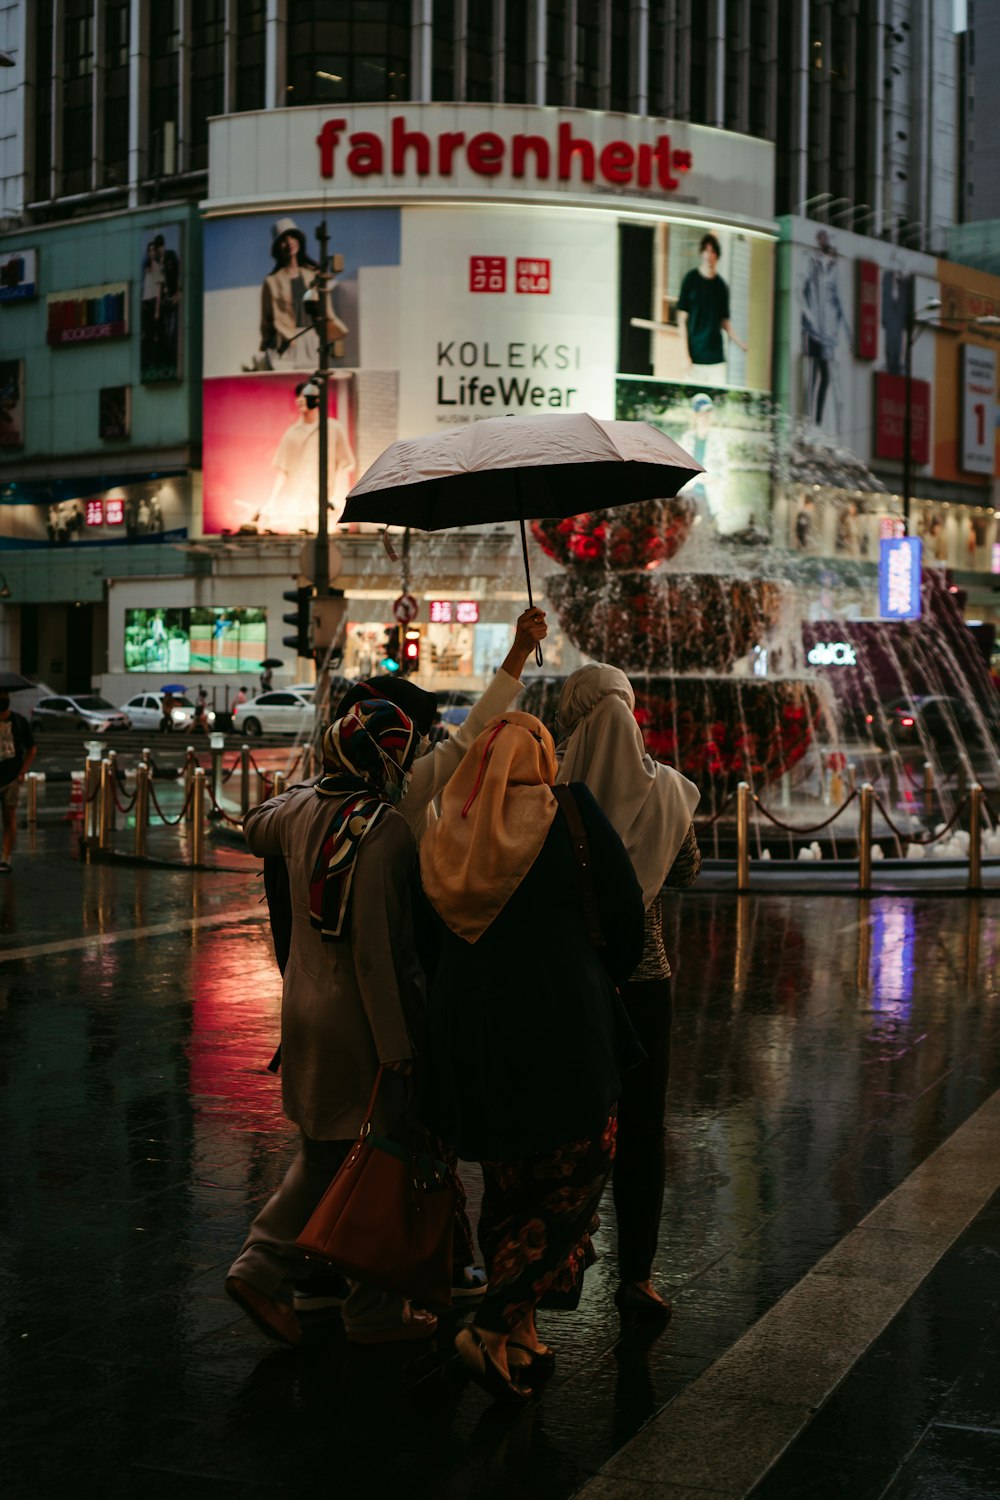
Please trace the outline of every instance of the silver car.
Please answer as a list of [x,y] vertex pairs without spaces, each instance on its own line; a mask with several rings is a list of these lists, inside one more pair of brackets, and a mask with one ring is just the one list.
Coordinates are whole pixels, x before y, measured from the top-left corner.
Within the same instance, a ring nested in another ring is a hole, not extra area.
[[129,716],[102,697],[94,694],[55,695],[40,699],[31,712],[31,724],[34,734],[66,733],[70,734],[120,732],[131,728]]
[[[129,718],[134,729],[149,732],[159,732],[163,727],[163,700],[166,695],[161,692],[136,693],[121,709]],[[189,731],[194,721],[195,704],[188,696],[174,694],[170,725],[165,727],[178,731]],[[214,726],[216,714],[210,708],[205,715],[209,729]]]

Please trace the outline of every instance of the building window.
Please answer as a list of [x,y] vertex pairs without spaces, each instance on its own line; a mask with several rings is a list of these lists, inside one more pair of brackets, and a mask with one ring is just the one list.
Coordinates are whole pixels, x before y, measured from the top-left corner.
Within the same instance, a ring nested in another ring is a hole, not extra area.
[[494,7],[493,0],[479,0],[468,10],[467,34],[466,99],[471,102],[490,102],[493,98],[493,39]]
[[128,181],[129,123],[129,67],[130,7],[126,0],[107,4],[105,12],[104,59],[102,83],[103,105],[103,186],[122,184]]
[[177,171],[176,149],[178,110],[178,65],[180,0],[160,0],[149,10],[149,85],[148,118],[150,150],[149,174],[154,177],[171,174]]
[[392,101],[409,99],[409,60],[410,50],[409,5],[406,0],[299,0],[289,9],[286,104],[294,105],[342,102]]
[[666,95],[666,80],[665,76],[667,53],[667,47],[673,45],[673,37],[668,32],[668,23],[651,12],[649,24],[649,44],[648,53],[649,67],[648,90],[648,108],[651,115],[666,116],[672,112],[672,101],[668,102]]
[[575,97],[573,101],[578,107],[591,108],[600,108],[601,60],[601,0],[577,0]]
[[94,25],[92,0],[65,0],[63,37],[62,193],[69,195],[89,191],[92,186],[93,137]]
[[567,45],[568,11],[566,0],[549,0],[546,11],[546,104],[551,105],[562,105],[569,102],[566,98]]
[[208,169],[208,119],[224,112],[225,0],[200,0],[193,9],[190,39],[190,93],[192,104],[190,149],[188,165],[191,170]]
[[693,7],[691,15],[690,40],[689,107],[687,117],[692,123],[707,123],[708,99],[708,7],[699,5]]
[[724,124],[726,129],[740,131],[744,130],[743,71],[744,53],[749,41],[743,34],[743,11],[742,0],[726,0],[726,28],[724,54]]
[[631,5],[630,0],[613,0],[611,19],[611,49],[610,108],[617,111],[628,111],[630,107],[630,19]]
[[37,201],[47,201],[51,194],[52,138],[52,84],[53,21],[51,4],[38,0],[35,21],[35,42],[37,63],[38,85],[35,91],[35,136],[34,193]]
[[770,53],[770,6],[750,6],[750,52],[748,112],[748,128],[750,134],[759,138],[769,139],[772,127],[770,117],[770,90],[773,84],[773,66]]
[[453,100],[455,96],[455,0],[433,0],[432,25],[432,100]]
[[507,0],[505,11],[505,39],[503,100],[509,103],[527,103],[528,16],[527,0]]
[[235,62],[236,66],[236,81],[234,107],[237,112],[263,108],[266,101],[265,70],[266,66],[266,0],[237,0],[236,19],[237,28]]

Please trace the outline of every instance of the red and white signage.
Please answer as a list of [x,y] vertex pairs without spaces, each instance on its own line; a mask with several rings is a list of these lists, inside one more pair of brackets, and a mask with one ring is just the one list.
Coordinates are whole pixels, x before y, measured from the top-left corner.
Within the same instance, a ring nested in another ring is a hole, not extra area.
[[[906,419],[906,377],[879,372],[875,376],[875,433],[874,452],[876,457],[892,460],[903,461]],[[930,459],[930,381],[912,379],[910,385],[911,460],[918,465],[926,465]]]
[[437,599],[429,602],[429,616],[431,623],[468,625],[478,623],[479,619],[479,603],[466,600],[454,602],[450,600]]
[[877,263],[869,260],[858,260],[856,264],[857,284],[856,327],[856,354],[859,359],[874,360],[878,355],[880,321],[879,306],[880,269]]
[[393,616],[400,625],[408,625],[415,619],[419,611],[418,600],[410,593],[406,592],[395,599],[393,606]]
[[472,255],[469,262],[469,290],[473,293],[505,293],[507,284],[506,271],[507,264],[506,257],[494,255]]
[[969,472],[993,476],[994,471],[997,368],[995,351],[965,343],[961,349],[961,396],[962,468]]

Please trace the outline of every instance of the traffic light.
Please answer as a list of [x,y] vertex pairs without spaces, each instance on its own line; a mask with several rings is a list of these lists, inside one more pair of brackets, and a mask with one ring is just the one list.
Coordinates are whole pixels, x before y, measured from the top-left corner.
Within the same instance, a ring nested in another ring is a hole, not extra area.
[[404,637],[402,671],[407,674],[418,672],[420,663],[420,632],[418,628],[411,626],[406,629]]
[[292,590],[284,591],[281,597],[295,605],[295,611],[282,614],[283,622],[295,627],[295,634],[283,636],[283,645],[296,651],[298,657],[308,657],[311,652],[311,606],[313,595],[313,586],[307,583]]
[[400,671],[401,663],[401,633],[399,625],[386,628],[385,640],[380,667],[384,673],[392,673]]

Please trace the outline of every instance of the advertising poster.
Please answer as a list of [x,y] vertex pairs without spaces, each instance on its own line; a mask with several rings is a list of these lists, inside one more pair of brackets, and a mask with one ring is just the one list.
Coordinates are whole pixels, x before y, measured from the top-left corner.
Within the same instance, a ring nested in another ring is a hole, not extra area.
[[667,433],[706,470],[680,492],[695,501],[696,523],[712,528],[721,535],[747,535],[750,540],[765,538],[770,505],[770,474],[773,426],[764,400],[747,393],[620,379],[617,384],[616,417],[623,420],[645,420]]
[[101,387],[99,394],[99,437],[106,441],[127,439],[130,434],[130,419],[131,409],[129,386]]
[[0,448],[6,449],[24,446],[24,371],[23,360],[2,360],[0,364]]
[[934,409],[934,475],[941,480],[989,488],[993,476],[1000,474],[1000,458],[997,392],[996,326],[989,323],[978,325],[976,319],[1000,317],[1000,277],[973,268],[940,261],[941,323],[955,332],[934,338],[935,370]]
[[178,380],[181,374],[182,326],[182,253],[183,227],[178,223],[142,229],[140,260],[140,380],[145,384]]
[[[877,457],[893,458],[893,445],[901,456],[902,440],[898,427],[899,392],[905,369],[906,324],[911,306],[922,307],[939,292],[936,259],[900,247],[800,218],[789,219],[791,243],[782,248],[782,286],[790,311],[782,334],[785,344],[779,364],[779,388],[791,412],[866,463]],[[913,342],[912,368],[921,432],[922,465],[932,459],[935,410],[931,392],[935,371],[935,337],[929,333]]]
[[191,508],[188,480],[176,477],[115,487],[94,494],[54,501],[49,504],[0,504],[0,545],[7,547],[33,547],[132,544],[181,540],[187,536]]
[[38,294],[37,282],[38,278],[38,253],[36,249],[30,248],[0,253],[0,303],[34,300]]
[[125,610],[124,645],[125,668],[127,672],[156,672],[171,675],[193,673],[197,674],[256,673],[266,652],[266,609],[220,606],[184,608],[131,608]]
[[965,343],[961,350],[962,450],[961,467],[970,472],[992,476],[995,470],[995,432],[997,377],[996,351]]

